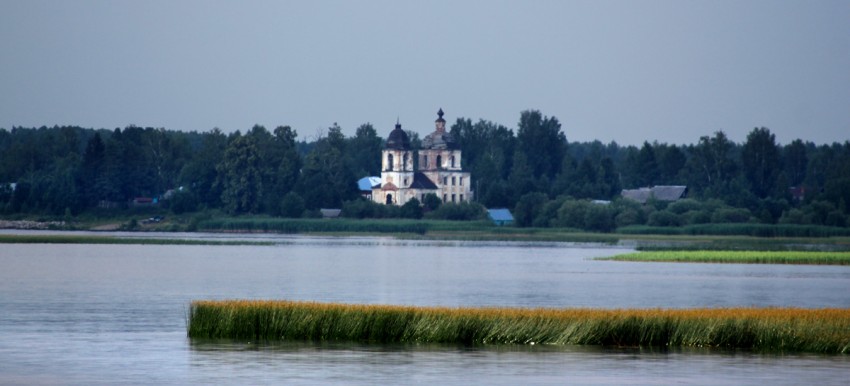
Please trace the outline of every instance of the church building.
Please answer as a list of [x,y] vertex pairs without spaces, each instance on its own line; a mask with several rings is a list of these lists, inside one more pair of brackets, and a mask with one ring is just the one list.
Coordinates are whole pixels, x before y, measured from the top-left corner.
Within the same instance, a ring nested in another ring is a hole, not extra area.
[[[390,133],[382,154],[381,183],[373,188],[372,197],[374,202],[390,205],[403,205],[414,197],[421,202],[427,194],[433,193],[444,202],[464,202],[472,200],[471,180],[469,172],[464,172],[462,168],[460,146],[446,129],[443,110],[439,109],[434,131],[422,140],[422,149],[416,154],[412,149],[408,136],[398,123]],[[413,161],[418,155],[418,165]]]

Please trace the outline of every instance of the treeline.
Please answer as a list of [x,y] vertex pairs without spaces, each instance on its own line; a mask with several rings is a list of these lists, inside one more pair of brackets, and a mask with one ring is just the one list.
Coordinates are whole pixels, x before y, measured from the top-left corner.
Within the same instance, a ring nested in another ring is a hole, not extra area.
[[[642,146],[568,142],[557,118],[544,116],[538,111],[524,111],[515,130],[486,120],[457,119],[450,129],[462,147],[464,169],[471,171],[477,202],[486,207],[513,208],[520,226],[563,226],[602,230],[628,225],[685,225],[729,220],[751,222],[846,226],[850,196],[850,141],[819,146],[799,139],[782,146],[767,128],[752,129],[743,145],[730,141],[722,131],[701,138],[688,146],[646,141]],[[380,175],[380,156],[383,140],[371,124],[362,124],[350,138],[344,135],[337,124],[313,141],[297,141],[297,132],[286,125],[270,130],[258,125],[245,132],[223,133],[217,129],[201,133],[131,126],[110,131],[70,127],[0,129],[0,212],[72,215],[98,208],[129,207],[136,197],[158,198],[161,205],[177,213],[218,208],[229,214],[266,214],[285,217],[300,217],[322,208],[342,208],[348,217],[422,217],[422,211],[410,207],[403,210],[385,209],[360,201],[356,183],[360,177]],[[692,208],[685,211],[656,201],[643,206],[617,200],[609,206],[595,206],[587,200],[615,200],[623,189],[655,185],[687,185]],[[443,210],[445,218],[473,218],[474,208],[452,207]],[[441,205],[431,202],[420,209],[436,212]],[[414,148],[419,145],[419,135],[409,131]],[[582,223],[570,212],[583,209]],[[598,223],[592,217],[609,219]]]

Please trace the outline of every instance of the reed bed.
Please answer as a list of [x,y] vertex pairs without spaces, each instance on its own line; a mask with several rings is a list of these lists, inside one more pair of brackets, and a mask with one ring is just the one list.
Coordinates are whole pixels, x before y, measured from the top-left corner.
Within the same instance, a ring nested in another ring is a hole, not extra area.
[[298,341],[348,341],[382,343],[513,344],[592,345],[672,347],[709,347],[776,352],[802,352],[850,354],[850,309],[745,308],[701,309],[586,309],[460,308],[361,305],[283,301],[226,300],[222,301],[196,301],[191,304],[188,317],[188,337],[193,338],[218,338],[259,341],[293,340]]
[[797,264],[820,265],[850,265],[850,252],[844,251],[718,251],[712,250],[694,251],[688,250],[686,251],[645,251],[603,258],[599,260],[637,261],[644,262],[686,262],[711,263],[774,264]]

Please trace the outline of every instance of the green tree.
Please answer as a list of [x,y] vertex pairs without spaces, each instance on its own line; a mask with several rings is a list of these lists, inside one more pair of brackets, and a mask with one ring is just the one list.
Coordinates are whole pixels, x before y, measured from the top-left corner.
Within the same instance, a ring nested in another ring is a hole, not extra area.
[[378,135],[371,123],[366,123],[357,128],[354,137],[350,139],[349,151],[352,162],[352,169],[356,176],[376,176],[380,174],[382,144],[382,140]]
[[788,180],[789,186],[800,186],[803,182],[805,180],[808,163],[807,146],[799,138],[784,147],[782,154],[784,168]]
[[262,198],[263,186],[263,176],[260,167],[263,162],[256,141],[256,137],[248,135],[242,136],[237,134],[228,145],[222,161],[218,167],[218,173],[221,179],[223,188],[222,201],[226,210],[231,214],[248,213],[255,213],[259,211]]
[[723,131],[717,131],[713,137],[704,136],[700,138],[698,144],[690,148],[691,157],[688,163],[689,174],[688,186],[697,192],[717,197],[728,192],[731,184],[737,173],[737,165],[731,156],[735,145],[728,139]]
[[567,149],[567,143],[565,135],[561,130],[561,126],[556,117],[545,117],[539,111],[529,110],[521,113],[517,135],[518,151],[524,155],[534,178],[545,176],[549,179],[554,179],[558,172]]
[[302,216],[306,208],[303,198],[293,191],[290,191],[284,196],[280,205],[281,207],[280,212],[281,216],[285,217],[294,218],[298,218]]
[[194,153],[192,159],[185,164],[181,170],[179,180],[181,184],[193,192],[199,203],[209,208],[215,208],[220,207],[223,190],[223,185],[218,173],[218,166],[228,146],[228,138],[217,127],[202,136],[199,147]]
[[328,136],[320,139],[305,159],[302,177],[299,186],[299,190],[308,209],[331,208],[340,208],[343,202],[353,199],[357,196],[356,178],[350,168],[350,164],[345,157],[345,140],[340,128],[335,125],[329,129]]
[[779,171],[779,148],[775,142],[775,137],[767,128],[756,128],[748,134],[746,143],[744,145],[741,154],[742,165],[744,174],[749,182],[753,193],[759,198],[764,198],[774,192],[777,178]]

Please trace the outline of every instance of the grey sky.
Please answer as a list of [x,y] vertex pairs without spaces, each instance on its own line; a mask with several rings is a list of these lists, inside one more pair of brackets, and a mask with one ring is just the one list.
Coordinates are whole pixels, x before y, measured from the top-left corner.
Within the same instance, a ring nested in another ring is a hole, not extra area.
[[821,143],[850,140],[850,1],[267,1],[0,1],[0,127],[66,124],[109,129],[133,124],[179,130],[248,130],[255,122],[270,128],[288,124],[303,138],[310,138],[337,121],[348,136],[362,123],[371,122],[385,138],[398,117],[405,128],[426,134],[432,130],[437,109],[442,107],[450,124],[458,117],[490,120],[515,129],[521,110],[534,109],[559,119],[569,140],[641,144],[644,140],[683,144],[722,129],[735,141],[742,142],[753,127],[768,127],[782,144],[797,138]]

